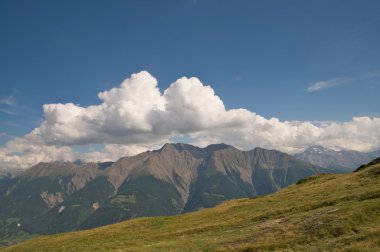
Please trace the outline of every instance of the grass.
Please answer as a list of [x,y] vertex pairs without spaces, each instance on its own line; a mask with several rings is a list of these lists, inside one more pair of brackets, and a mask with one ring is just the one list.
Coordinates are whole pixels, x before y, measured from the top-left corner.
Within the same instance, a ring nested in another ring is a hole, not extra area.
[[308,179],[268,196],[248,199],[231,200],[212,208],[177,216],[140,218],[90,230],[38,237],[16,245],[0,248],[0,251],[261,251],[265,250],[286,251],[380,251],[380,164],[378,163],[354,173],[337,175],[325,174]]

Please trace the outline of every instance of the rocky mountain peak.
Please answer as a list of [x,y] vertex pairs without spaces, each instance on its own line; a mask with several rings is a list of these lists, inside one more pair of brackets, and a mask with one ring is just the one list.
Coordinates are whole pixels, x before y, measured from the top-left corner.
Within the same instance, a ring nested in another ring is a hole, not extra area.
[[224,144],[225,143],[222,143],[218,144],[211,144],[204,148],[209,151],[215,151],[227,149],[232,149],[237,150],[236,148],[230,145]]
[[161,151],[169,151],[176,150],[175,146],[174,145],[176,144],[169,143],[165,143],[160,150]]

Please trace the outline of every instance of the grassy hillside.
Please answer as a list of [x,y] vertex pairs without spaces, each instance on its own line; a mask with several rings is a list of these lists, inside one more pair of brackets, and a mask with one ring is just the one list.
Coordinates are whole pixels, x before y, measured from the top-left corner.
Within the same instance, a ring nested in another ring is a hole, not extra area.
[[380,251],[380,162],[351,174],[329,175],[320,175],[301,180],[298,184],[291,186],[272,195],[250,199],[231,200],[213,208],[178,216],[141,218],[90,230],[39,237],[17,245],[0,249],[0,251],[132,251],[140,250],[149,251],[224,251],[239,250],[243,251],[272,250],[331,251],[335,250],[360,251]]

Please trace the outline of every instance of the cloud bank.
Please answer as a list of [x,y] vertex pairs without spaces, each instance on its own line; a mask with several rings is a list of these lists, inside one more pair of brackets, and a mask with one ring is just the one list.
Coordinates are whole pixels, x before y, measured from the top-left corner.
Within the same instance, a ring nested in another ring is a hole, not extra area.
[[[82,107],[73,103],[61,104],[47,104],[43,105],[44,119],[41,125],[23,137],[11,140],[0,151],[0,167],[8,168],[17,167],[26,168],[41,161],[82,159],[88,161],[97,161],[114,160],[122,156],[135,154],[161,145],[174,137],[188,136],[191,143],[203,146],[213,143],[223,142],[244,149],[251,149],[258,146],[293,153],[301,151],[311,145],[318,144],[334,148],[342,148],[363,151],[369,151],[380,148],[380,118],[356,117],[347,122],[328,122],[321,124],[303,121],[281,121],[276,118],[268,119],[246,109],[226,109],[222,101],[210,86],[205,85],[197,78],[179,78],[161,94],[156,79],[145,70],[125,80],[120,86],[98,94],[101,104],[87,107]],[[90,146],[94,144],[104,144],[103,149],[78,152],[74,150],[76,146]]]

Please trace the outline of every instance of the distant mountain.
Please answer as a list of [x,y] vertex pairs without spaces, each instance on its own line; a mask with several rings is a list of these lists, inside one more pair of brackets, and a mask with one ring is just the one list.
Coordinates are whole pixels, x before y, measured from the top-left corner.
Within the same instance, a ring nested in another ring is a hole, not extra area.
[[374,158],[376,158],[380,157],[380,150],[376,150],[378,151],[375,151],[367,153],[369,155]]
[[373,159],[380,156],[380,150],[368,153],[364,153],[355,151],[341,150],[343,151],[337,151],[317,145],[318,146],[312,146],[305,150],[304,152],[294,155],[294,157],[300,160],[325,168],[329,169],[334,172],[350,172],[359,166],[363,164],[367,163]]
[[40,237],[17,245],[4,248],[6,252],[53,251],[207,251],[380,251],[379,235],[380,231],[380,158],[350,174],[324,174],[303,179],[296,184],[269,196],[231,200],[215,207],[180,216],[141,218],[99,228],[77,232]]
[[11,180],[12,176],[13,175],[8,172],[4,170],[0,169],[0,186],[3,183],[5,183],[10,180]]
[[19,235],[54,233],[94,227],[141,216],[173,215],[214,206],[228,199],[257,196],[272,193],[305,177],[327,171],[326,169],[301,161],[287,154],[274,150],[267,150],[259,148],[249,151],[241,151],[231,146],[223,144],[211,145],[205,148],[200,148],[186,144],[165,144],[160,150],[150,151],[131,157],[124,157],[113,163],[76,163],[63,162],[41,163],[34,166],[10,181],[7,186],[0,190],[0,237],[8,237],[8,242]]
[[0,187],[11,181],[12,177],[13,178],[19,174],[24,170],[20,169],[8,169],[0,168]]

